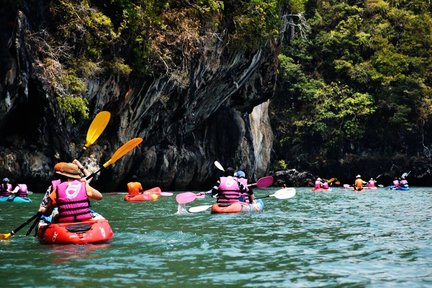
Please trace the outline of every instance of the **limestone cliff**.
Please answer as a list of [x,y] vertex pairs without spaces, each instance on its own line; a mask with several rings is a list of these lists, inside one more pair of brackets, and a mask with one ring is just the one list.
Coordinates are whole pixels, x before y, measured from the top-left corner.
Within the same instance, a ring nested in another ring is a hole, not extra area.
[[97,112],[104,110],[112,112],[111,121],[102,135],[80,160],[93,169],[109,159],[114,151],[131,138],[140,137],[144,139],[142,144],[111,167],[101,172],[95,185],[102,191],[125,190],[125,184],[134,173],[141,179],[144,187],[159,186],[165,190],[206,189],[211,187],[218,172],[213,165],[214,160],[219,160],[225,166],[244,167],[250,179],[256,179],[268,173],[273,138],[268,119],[268,99],[272,96],[275,79],[277,46],[270,40],[257,50],[245,52],[227,49],[229,38],[223,25],[215,31],[207,27],[192,39],[167,37],[166,42],[159,40],[164,49],[173,51],[182,47],[194,47],[193,51],[183,54],[175,65],[161,61],[155,63],[151,77],[130,76],[126,79],[115,74],[101,73],[84,79],[87,88],[83,96],[88,102],[89,110],[88,120],[77,117],[78,123],[69,122],[56,101],[59,88],[52,81],[63,67],[61,61],[50,61],[42,45],[52,32],[45,25],[51,22],[49,11],[50,1],[24,1],[23,8],[12,11],[2,7],[0,20],[2,25],[0,51],[0,135],[0,176],[10,178],[14,183],[21,182],[28,183],[31,190],[43,193],[51,178],[53,165],[59,161],[70,161],[77,156],[84,142],[88,127]]

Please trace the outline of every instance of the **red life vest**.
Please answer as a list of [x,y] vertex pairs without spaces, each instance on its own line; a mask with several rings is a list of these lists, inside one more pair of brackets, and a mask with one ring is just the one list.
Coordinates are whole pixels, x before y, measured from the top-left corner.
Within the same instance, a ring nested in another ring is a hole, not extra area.
[[90,219],[92,218],[89,201],[86,190],[86,183],[78,180],[75,180],[70,182],[63,182],[56,187],[57,202],[57,206],[59,211],[59,215],[58,222],[75,222]]

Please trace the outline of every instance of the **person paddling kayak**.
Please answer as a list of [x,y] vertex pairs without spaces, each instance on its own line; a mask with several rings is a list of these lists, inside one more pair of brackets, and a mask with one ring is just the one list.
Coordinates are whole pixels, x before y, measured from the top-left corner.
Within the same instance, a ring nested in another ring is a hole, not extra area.
[[55,174],[58,179],[54,180],[48,189],[38,211],[46,216],[50,215],[57,206],[59,212],[52,215],[54,221],[65,222],[72,222],[90,219],[92,216],[89,199],[100,200],[103,198],[102,194],[96,189],[90,186],[86,180],[81,180],[81,171],[86,176],[90,175],[90,173],[78,160],[74,160],[73,163],[60,162],[54,166]]

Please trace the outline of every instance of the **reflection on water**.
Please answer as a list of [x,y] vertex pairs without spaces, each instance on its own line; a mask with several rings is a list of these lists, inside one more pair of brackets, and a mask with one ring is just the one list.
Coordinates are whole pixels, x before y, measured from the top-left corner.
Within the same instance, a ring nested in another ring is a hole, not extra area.
[[[414,188],[410,191],[394,191],[381,189],[359,193],[341,189],[326,193],[314,193],[308,188],[298,188],[295,198],[287,200],[267,198],[265,212],[253,214],[210,215],[210,210],[197,213],[188,213],[186,208],[213,203],[213,198],[198,199],[186,205],[177,205],[174,197],[161,197],[158,201],[130,203],[123,200],[122,195],[112,195],[99,202],[92,202],[93,208],[108,218],[115,234],[110,243],[101,245],[40,245],[34,237],[24,236],[26,228],[8,241],[0,241],[0,276],[5,286],[26,287],[57,287],[59,283],[73,287],[122,287],[126,286],[141,287],[322,287],[430,287],[432,283],[432,197],[432,188]],[[23,223],[37,210],[38,200],[34,200],[35,206],[2,206],[0,233],[6,233]],[[275,191],[261,191],[257,189],[255,193],[260,197]]]

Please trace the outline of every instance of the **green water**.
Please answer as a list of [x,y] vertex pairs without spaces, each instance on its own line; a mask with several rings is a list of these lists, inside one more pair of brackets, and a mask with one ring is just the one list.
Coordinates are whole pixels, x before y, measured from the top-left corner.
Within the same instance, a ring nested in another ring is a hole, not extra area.
[[[93,208],[109,219],[115,235],[110,244],[98,245],[40,245],[35,237],[25,236],[28,227],[24,228],[9,241],[0,241],[0,280],[3,287],[248,287],[432,287],[432,188],[413,188],[409,191],[374,190],[361,193],[340,189],[326,193],[313,193],[310,188],[297,188],[297,196],[287,201],[267,197],[265,211],[259,214],[211,215],[209,211],[186,215],[178,214],[174,196],[164,197],[155,202],[128,203],[123,201],[122,195],[107,196],[100,202],[92,201]],[[35,213],[42,195],[34,193],[31,204],[0,203],[0,233],[7,233],[24,222]],[[211,203],[212,198],[194,200],[188,207]],[[256,190],[257,195],[266,195],[276,190]]]

